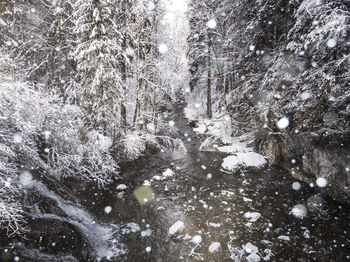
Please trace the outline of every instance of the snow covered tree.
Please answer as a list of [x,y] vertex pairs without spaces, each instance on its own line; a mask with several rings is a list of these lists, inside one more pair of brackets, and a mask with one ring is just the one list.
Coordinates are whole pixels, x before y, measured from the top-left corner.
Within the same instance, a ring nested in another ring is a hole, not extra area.
[[91,127],[103,130],[106,133],[111,133],[114,126],[120,126],[120,113],[121,102],[123,98],[124,83],[118,62],[118,57],[122,55],[122,34],[114,20],[116,13],[115,5],[117,1],[107,0],[102,0],[98,1],[92,0],[87,1],[79,0],[74,7],[75,27],[74,31],[77,37],[77,44],[76,49],[73,54],[77,64],[77,78],[82,87],[82,104],[87,114],[87,125]]

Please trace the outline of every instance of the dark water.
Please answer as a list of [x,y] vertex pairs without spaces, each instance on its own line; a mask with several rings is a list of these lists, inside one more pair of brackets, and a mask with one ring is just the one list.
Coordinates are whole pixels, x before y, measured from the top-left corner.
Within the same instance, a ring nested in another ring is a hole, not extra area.
[[[37,218],[49,225],[61,221],[57,227],[72,227],[56,234],[56,239],[47,240],[46,246],[37,255],[37,260],[29,258],[37,246],[33,244],[28,255],[28,244],[16,245],[13,252],[28,258],[19,261],[74,261],[75,257],[82,261],[224,261],[259,261],[284,261],[350,261],[350,209],[346,204],[338,203],[329,198],[320,188],[312,188],[301,182],[301,189],[297,191],[292,189],[292,183],[296,181],[289,173],[268,168],[263,170],[243,170],[236,174],[230,174],[220,171],[222,160],[226,155],[210,152],[199,152],[200,139],[196,138],[182,114],[182,105],[175,109],[174,120],[188,152],[162,152],[149,156],[122,167],[122,178],[106,190],[99,190],[92,185],[71,181],[66,183],[71,200],[61,198],[42,185],[38,190],[63,211],[62,215],[56,210],[44,210],[39,207]],[[173,177],[160,181],[154,180],[143,194],[140,204],[133,193],[143,185],[145,180],[151,181],[153,176],[162,174],[167,168],[175,171]],[[301,203],[309,210],[302,220],[291,214],[292,207]],[[183,232],[172,237],[168,236],[169,228],[177,221],[183,221],[185,225]],[[207,250],[213,242],[219,242],[221,246],[217,252],[212,253]],[[262,215],[253,223],[246,215],[255,212]],[[250,247],[251,249],[257,248],[255,259],[242,246]],[[61,243],[60,249],[47,248],[47,244]],[[62,237],[67,238],[67,232],[72,232],[70,237],[75,241],[62,242]],[[201,236],[202,241],[198,244],[192,242],[192,236]],[[128,187],[122,192],[116,190],[116,185],[124,184]],[[111,207],[111,213],[105,212],[105,207]],[[76,198],[81,205],[73,204]],[[212,179],[207,179],[208,173],[212,174]],[[39,258],[46,255],[52,259],[46,258]],[[48,219],[57,222],[48,223]],[[152,195],[147,195],[150,188]],[[147,247],[152,250],[146,252]]]

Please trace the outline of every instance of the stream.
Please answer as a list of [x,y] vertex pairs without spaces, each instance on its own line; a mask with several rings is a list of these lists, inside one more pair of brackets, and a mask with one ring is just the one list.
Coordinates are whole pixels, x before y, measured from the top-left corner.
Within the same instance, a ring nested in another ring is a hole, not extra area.
[[[121,166],[121,178],[104,190],[98,189],[95,185],[69,179],[62,185],[46,178],[38,172],[35,176],[38,182],[31,188],[26,200],[32,219],[29,223],[31,230],[26,239],[13,239],[1,245],[0,254],[0,261],[153,261],[157,262],[174,261],[344,261],[350,261],[350,209],[347,204],[336,202],[322,192],[322,188],[312,187],[294,178],[287,172],[270,168],[245,170],[232,174],[221,171],[222,160],[228,155],[222,153],[198,151],[203,139],[195,135],[183,114],[184,104],[179,103],[175,106],[172,118],[178,131],[178,136],[183,139],[187,151],[163,152],[145,156],[138,160]],[[169,237],[169,228],[180,220],[185,225],[182,230]]]

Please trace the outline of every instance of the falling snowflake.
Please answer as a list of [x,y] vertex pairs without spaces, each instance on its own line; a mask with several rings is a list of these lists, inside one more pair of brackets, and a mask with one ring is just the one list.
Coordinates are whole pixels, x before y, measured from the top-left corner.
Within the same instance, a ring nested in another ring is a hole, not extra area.
[[216,28],[217,24],[216,20],[212,18],[213,19],[210,19],[207,23],[207,28],[208,26],[211,30],[212,29]]
[[337,41],[337,40],[333,38],[329,38],[331,39],[328,39],[326,44],[328,48],[332,48],[336,47],[338,42]]
[[23,138],[21,134],[15,134],[13,137],[14,144],[15,143],[21,143],[23,140]]
[[22,186],[25,187],[29,186],[32,182],[33,178],[31,173],[27,171],[25,171],[21,173],[19,177],[19,180]]
[[302,92],[300,96],[301,98],[301,99],[305,101],[306,100],[310,98],[311,96],[312,95],[308,92],[303,92],[303,94]]
[[158,49],[161,54],[165,54],[168,50],[168,48],[166,44],[163,43],[159,45]]
[[296,191],[297,191],[301,189],[301,183],[299,182],[293,182],[292,185],[292,189]]
[[322,188],[327,186],[328,183],[326,179],[322,177],[318,177],[320,178],[317,178],[316,183],[317,186]]
[[112,207],[111,206],[107,206],[104,208],[104,212],[107,214],[111,213],[112,209]]
[[277,124],[277,127],[280,129],[286,129],[289,125],[290,123],[288,118],[287,117],[284,117],[280,118]]
[[131,57],[134,57],[135,53],[134,49],[130,47],[127,47],[125,50],[125,54]]
[[149,2],[147,6],[148,10],[150,10],[150,11],[155,9],[156,6],[155,5],[153,2]]
[[193,237],[191,241],[192,243],[196,244],[196,245],[201,243],[202,241],[202,237],[200,235],[197,235],[193,236]]

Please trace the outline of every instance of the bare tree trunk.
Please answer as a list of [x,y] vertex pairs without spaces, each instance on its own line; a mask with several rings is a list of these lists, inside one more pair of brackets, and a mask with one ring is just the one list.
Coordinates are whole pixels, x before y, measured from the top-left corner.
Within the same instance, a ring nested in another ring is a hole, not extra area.
[[[126,64],[125,57],[121,63],[121,71],[123,83],[122,89],[121,106],[121,125],[122,127],[126,127],[127,125],[127,117],[126,102],[126,78],[127,80],[126,71]],[[124,40],[125,42],[125,37]]]
[[139,114],[140,108],[140,100],[139,95],[141,91],[141,81],[142,80],[138,79],[138,84],[136,98],[136,102],[134,114],[133,123],[135,125],[137,125],[137,119]]
[[[59,52],[61,52],[62,40],[62,36],[61,19],[61,14],[58,14],[57,17],[57,37],[59,49],[58,53]],[[62,99],[63,99],[63,103],[65,103],[66,97],[65,99],[65,94],[63,85],[61,82],[62,74],[61,70],[59,70],[58,81],[60,91]],[[58,56],[59,62],[63,61],[62,60],[60,53]],[[60,6],[61,6],[61,1],[57,4]]]
[[[126,72],[126,57],[124,57],[121,62],[121,71],[123,83],[122,89],[121,108],[121,125],[122,127],[126,127],[127,125],[127,118],[126,101],[126,96],[125,98],[126,92],[126,81],[127,77]],[[126,16],[127,12],[127,4],[125,0],[123,3],[123,13],[125,17],[124,18],[124,26],[126,29],[127,25],[127,20]],[[126,46],[126,32],[123,37],[122,49],[125,50]]]
[[141,90],[141,86],[140,71],[140,39],[138,40],[137,53],[137,67],[136,71],[137,87],[136,102],[134,114],[133,123],[137,130],[138,130],[138,124],[137,122],[140,115],[140,98],[139,98]]
[[146,123],[146,116],[148,101],[148,83],[146,82],[144,90],[144,103],[143,112],[143,116],[142,120],[143,120],[142,132],[145,133]]
[[[211,92],[211,56],[211,43],[210,39],[209,39],[208,46],[208,65],[207,71],[208,69],[207,84],[207,115],[210,120],[212,117],[212,109]],[[208,34],[208,39],[209,37],[209,35]]]

